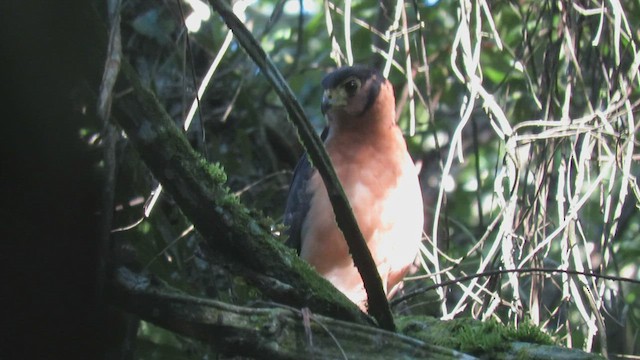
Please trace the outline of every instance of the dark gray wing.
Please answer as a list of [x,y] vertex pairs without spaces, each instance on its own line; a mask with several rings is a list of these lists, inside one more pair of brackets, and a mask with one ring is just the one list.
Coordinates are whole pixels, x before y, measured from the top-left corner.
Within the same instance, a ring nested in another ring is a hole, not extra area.
[[307,185],[314,171],[307,157],[306,152],[301,158],[295,168],[287,199],[286,207],[284,215],[284,223],[287,228],[284,233],[288,235],[286,244],[291,247],[296,249],[299,254],[301,247],[301,235],[302,225],[310,207],[311,194],[307,190]]
[[[289,236],[286,243],[289,247],[296,249],[300,254],[301,246],[301,234],[302,226],[310,207],[311,195],[307,190],[307,185],[315,170],[311,164],[306,153],[304,153],[295,167],[293,176],[288,195],[284,216],[284,223],[287,228],[284,233]],[[328,135],[329,128],[325,127],[320,137],[324,142]]]

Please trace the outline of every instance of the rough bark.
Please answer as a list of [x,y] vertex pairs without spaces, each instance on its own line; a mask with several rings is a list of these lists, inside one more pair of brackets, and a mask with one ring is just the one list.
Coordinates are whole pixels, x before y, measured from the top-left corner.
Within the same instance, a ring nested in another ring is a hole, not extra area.
[[469,355],[434,344],[455,344],[468,349],[482,358],[501,359],[532,359],[597,360],[603,357],[573,349],[516,341],[496,340],[499,336],[482,322],[464,318],[462,322],[446,322],[421,317],[400,319],[401,326],[410,336],[390,332],[378,328],[350,323],[287,307],[262,304],[258,308],[232,305],[218,301],[193,297],[172,289],[155,278],[134,273],[122,267],[117,272],[110,299],[116,304],[148,321],[179,334],[207,342],[220,351],[235,356],[245,356],[261,359],[407,359],[476,359]]
[[217,301],[193,297],[171,290],[157,280],[135,274],[123,268],[118,271],[111,296],[116,304],[148,321],[180,334],[213,344],[217,349],[227,354],[269,359],[379,359],[413,358],[418,359],[475,359],[469,356],[453,350],[431,345],[419,340],[373,327],[341,321],[311,313],[305,318],[299,310],[284,307],[258,308],[236,306]]

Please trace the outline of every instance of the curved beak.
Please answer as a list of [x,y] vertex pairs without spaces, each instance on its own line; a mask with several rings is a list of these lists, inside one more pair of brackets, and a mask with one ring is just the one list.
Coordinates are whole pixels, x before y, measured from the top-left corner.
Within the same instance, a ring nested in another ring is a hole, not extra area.
[[347,95],[344,91],[344,89],[338,88],[332,89],[326,89],[324,92],[322,101],[321,108],[323,115],[327,113],[331,109],[334,107],[343,106],[347,106]]

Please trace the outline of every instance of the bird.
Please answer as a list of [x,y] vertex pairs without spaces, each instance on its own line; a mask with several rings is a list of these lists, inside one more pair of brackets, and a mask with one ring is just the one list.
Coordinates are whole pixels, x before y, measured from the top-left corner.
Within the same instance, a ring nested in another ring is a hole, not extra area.
[[[416,167],[409,153],[402,133],[395,120],[395,99],[393,86],[377,69],[362,65],[341,67],[326,75],[321,82],[324,91],[320,110],[329,122],[322,135],[324,145],[381,277],[385,292],[389,298],[398,290],[405,275],[412,266],[419,252],[424,220],[422,196]],[[337,225],[327,191],[319,174],[304,154],[296,165],[287,198],[284,217],[288,245],[296,249],[300,257],[308,262],[319,273],[365,312],[367,308],[367,295],[360,275],[352,260],[345,238]]]

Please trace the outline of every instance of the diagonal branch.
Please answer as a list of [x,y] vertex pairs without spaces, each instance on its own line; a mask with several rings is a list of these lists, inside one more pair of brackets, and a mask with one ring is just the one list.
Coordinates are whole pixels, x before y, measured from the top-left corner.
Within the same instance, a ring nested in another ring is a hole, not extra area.
[[274,64],[249,31],[233,12],[226,3],[220,0],[209,0],[210,4],[219,14],[234,34],[239,43],[256,64],[273,87],[288,112],[290,121],[296,126],[301,141],[311,161],[321,176],[326,187],[336,218],[337,223],[344,235],[354,262],[362,278],[368,297],[369,312],[378,322],[382,328],[393,331],[395,326],[378,271],[346,197],[320,139],[310,123],[292,91]]

